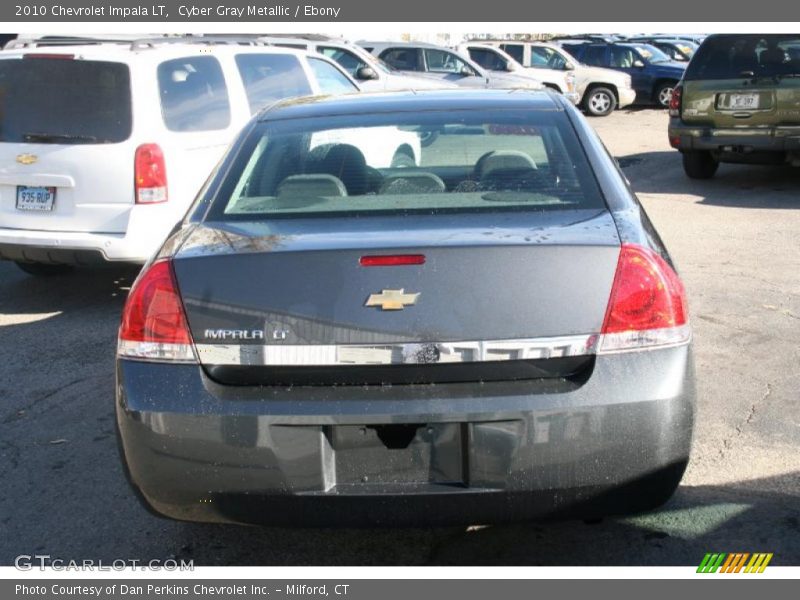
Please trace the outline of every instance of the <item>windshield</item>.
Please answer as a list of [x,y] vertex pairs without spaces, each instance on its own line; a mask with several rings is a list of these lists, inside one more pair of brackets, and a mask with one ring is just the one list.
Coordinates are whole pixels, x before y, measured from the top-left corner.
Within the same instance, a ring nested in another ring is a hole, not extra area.
[[651,63],[662,63],[671,61],[670,57],[654,46],[647,44],[636,44],[632,45],[644,60]]
[[729,79],[745,77],[782,77],[800,74],[800,34],[774,34],[776,35],[724,36],[708,38],[696,52],[686,72],[685,79],[689,80],[706,79]]
[[210,211],[212,220],[245,220],[309,216],[473,212],[599,208],[606,206],[574,130],[563,113],[539,111],[454,112],[399,113],[265,122],[251,135]]
[[132,126],[130,76],[127,65],[120,63],[83,60],[75,60],[65,54],[65,58],[36,57],[0,60],[0,141],[66,144],[97,144],[122,142],[130,137]]

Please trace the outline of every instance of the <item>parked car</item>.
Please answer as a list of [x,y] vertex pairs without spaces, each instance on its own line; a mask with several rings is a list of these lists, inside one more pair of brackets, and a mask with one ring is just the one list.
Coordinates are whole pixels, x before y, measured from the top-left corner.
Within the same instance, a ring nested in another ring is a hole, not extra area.
[[318,93],[356,92],[359,88],[333,60],[293,50],[212,38],[160,38],[116,41],[63,39],[11,41],[11,48],[0,52],[0,97],[4,98],[0,119],[0,258],[14,261],[25,271],[34,274],[54,274],[75,265],[116,261],[144,263],[182,216],[235,134],[260,108],[282,98]]
[[360,41],[358,44],[399,71],[454,84],[460,87],[477,88],[498,88],[502,89],[517,88],[540,89],[544,87],[541,81],[533,76],[517,72],[513,73],[490,71],[484,69],[469,58],[449,49],[431,44],[412,42],[368,42]]
[[704,40],[708,36],[705,34],[690,34],[676,33],[674,34],[662,33],[656,35],[656,37],[683,40],[692,42],[699,46]]
[[341,39],[312,34],[305,36],[267,36],[260,39],[272,45],[306,50],[322,54],[335,61],[350,74],[364,91],[404,90],[413,89],[438,89],[457,86],[443,81],[436,81],[428,78],[416,77],[397,71],[359,46]]
[[709,36],[701,45],[688,67],[681,83],[676,87],[670,106],[669,139],[671,145],[682,153],[684,171],[690,178],[703,179],[713,177],[721,162],[764,164],[791,164],[800,167],[800,139],[797,135],[800,121],[800,34],[722,34]]
[[[525,67],[501,49],[492,45],[483,43],[469,42],[457,46],[455,50],[461,54],[468,57],[486,70],[504,73],[525,73]],[[530,73],[537,79],[541,81],[545,86],[565,95],[574,105],[581,99],[576,91],[576,80],[574,69],[566,69],[567,62],[557,68],[551,67],[542,68]]]
[[[470,523],[570,515],[592,516],[643,510],[662,504],[678,486],[690,453],[695,395],[691,342],[684,289],[665,248],[616,165],[584,118],[564,97],[550,90],[448,90],[354,95],[281,102],[264,111],[244,129],[181,224],[133,284],[123,312],[117,354],[116,412],[124,460],[131,482],[147,506],[166,516],[183,520],[304,525]],[[364,129],[367,141],[373,128],[441,132],[435,144],[423,148],[418,167],[379,168],[353,143],[335,145],[320,156],[307,142],[317,134]]]
[[544,69],[563,69],[574,73],[579,106],[590,116],[605,116],[612,113],[617,108],[623,108],[635,102],[636,93],[631,86],[631,76],[614,70],[589,66],[581,63],[558,44],[543,42],[497,40],[491,40],[484,42],[501,49],[527,68],[535,69],[537,73]]
[[654,103],[664,108],[668,107],[673,88],[682,77],[687,64],[671,60],[668,56],[653,46],[641,43],[564,41],[560,44],[581,62],[594,66],[614,69],[630,75],[633,87],[636,92],[636,103]]
[[634,37],[627,40],[633,42],[640,42],[649,44],[656,47],[667,55],[670,59],[680,62],[688,62],[692,57],[699,45],[691,41],[674,38],[650,37]]

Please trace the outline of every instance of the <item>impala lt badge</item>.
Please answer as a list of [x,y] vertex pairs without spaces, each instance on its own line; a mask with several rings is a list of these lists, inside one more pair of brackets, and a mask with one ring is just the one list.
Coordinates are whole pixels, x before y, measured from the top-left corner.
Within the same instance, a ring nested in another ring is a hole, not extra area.
[[227,341],[228,340],[264,340],[264,331],[260,330],[243,330],[221,329],[206,329],[204,333],[206,339],[219,340]]
[[405,293],[404,289],[394,290],[383,289],[380,294],[371,294],[368,298],[364,306],[369,307],[379,307],[383,310],[403,310],[405,306],[414,305],[421,293]]

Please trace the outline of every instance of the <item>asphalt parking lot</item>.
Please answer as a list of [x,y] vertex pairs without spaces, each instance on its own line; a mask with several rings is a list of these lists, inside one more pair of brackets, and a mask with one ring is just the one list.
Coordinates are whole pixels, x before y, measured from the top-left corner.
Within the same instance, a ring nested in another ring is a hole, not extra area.
[[120,309],[137,269],[119,268],[80,272],[47,280],[27,276],[10,263],[0,263],[0,564],[11,565],[18,554],[47,554],[60,559],[194,559],[196,565],[432,565],[436,564],[551,565],[697,565],[706,552],[774,552],[774,565],[800,565],[800,268],[800,169],[722,165],[716,178],[701,183],[685,179],[678,154],[666,144],[666,112],[647,109],[626,111],[591,121],[623,168],[675,258],[688,289],[695,336],[699,402],[694,447],[690,467],[676,496],[657,513],[593,523],[577,521],[463,528],[358,530],[270,529],[178,523],[154,518],[137,503],[122,475],[113,432],[114,347]]

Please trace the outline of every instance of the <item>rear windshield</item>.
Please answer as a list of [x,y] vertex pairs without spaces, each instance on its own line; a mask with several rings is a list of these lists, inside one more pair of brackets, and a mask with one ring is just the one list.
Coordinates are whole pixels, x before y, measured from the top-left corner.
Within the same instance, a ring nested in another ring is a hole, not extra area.
[[780,77],[788,75],[800,75],[800,34],[775,34],[773,35],[737,35],[713,37],[706,39],[694,55],[688,67],[684,79],[689,80],[712,79],[731,79],[743,77]]
[[68,144],[100,144],[121,142],[130,137],[132,125],[130,76],[128,66],[122,63],[38,57],[32,58],[0,60],[0,142],[22,142]]
[[577,137],[564,113],[552,111],[465,111],[461,112],[406,112],[265,122],[249,137],[208,215],[211,220],[249,220],[265,218],[386,214],[488,212],[515,210],[550,210],[604,207],[604,202]]

